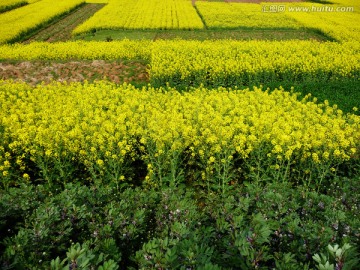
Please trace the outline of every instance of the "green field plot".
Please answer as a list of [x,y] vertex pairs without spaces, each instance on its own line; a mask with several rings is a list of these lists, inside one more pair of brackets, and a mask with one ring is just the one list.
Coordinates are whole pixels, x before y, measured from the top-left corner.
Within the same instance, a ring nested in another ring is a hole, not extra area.
[[[135,40],[143,40],[141,39],[153,40],[164,39],[169,40],[173,39],[196,40],[217,40],[221,39],[244,40],[290,40],[294,39],[301,40],[309,40],[328,41],[327,37],[315,30],[311,29],[254,29],[200,29],[191,31],[187,31],[172,29],[166,30],[101,30],[91,33],[86,33],[75,36],[71,39],[78,40],[85,40],[89,41],[93,40],[100,41],[108,41],[128,39]],[[33,38],[37,40],[37,35]],[[56,35],[52,37],[56,40]]]

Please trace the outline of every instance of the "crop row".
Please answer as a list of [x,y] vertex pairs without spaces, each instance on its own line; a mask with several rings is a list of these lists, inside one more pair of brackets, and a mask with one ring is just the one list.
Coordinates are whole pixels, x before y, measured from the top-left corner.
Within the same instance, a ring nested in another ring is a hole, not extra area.
[[[310,3],[282,4],[270,5],[266,3],[259,4],[210,2],[196,1],[196,9],[208,28],[233,28],[288,29],[311,28],[320,31],[329,37],[341,41],[349,41],[358,40],[359,26],[358,5],[351,0],[343,4],[337,3],[336,5],[328,6],[321,4]],[[150,1],[138,0],[134,2],[130,2],[122,0],[111,0],[108,5],[83,24],[76,28],[73,33],[77,34],[94,31],[101,29],[199,29],[204,27],[195,9],[191,5],[190,1],[185,0],[177,1],[172,0],[162,1],[154,0]],[[326,12],[326,8],[336,11],[336,8],[345,8],[344,4],[352,5],[348,7],[355,9],[351,12]],[[274,12],[270,8],[280,8]]]
[[134,59],[141,58],[151,61],[149,70],[151,80],[154,85],[163,85],[167,83],[174,85],[182,84],[187,85],[195,85],[206,84],[210,86],[225,86],[255,84],[278,81],[284,81],[300,82],[309,80],[314,81],[323,81],[341,78],[355,79],[359,77],[360,64],[360,48],[358,42],[335,43],[331,42],[323,43],[312,41],[277,41],[273,42],[263,41],[178,41],[135,41],[126,40],[117,42],[69,42],[52,44],[48,43],[32,43],[28,45],[1,45],[0,59],[30,60],[35,59],[121,59]]
[[151,41],[140,41],[122,40],[124,41],[112,42],[98,42],[94,41],[86,42],[82,41],[50,43],[46,42],[33,42],[27,45],[21,44],[12,44],[0,46],[0,59],[27,60],[64,60],[79,59],[88,60],[101,59],[105,60],[126,59],[137,59],[139,58],[148,60],[151,56]]
[[56,1],[50,0],[42,0],[8,12],[0,14],[0,23],[1,27],[0,38],[0,44],[7,42],[15,41],[25,35],[32,31],[37,29],[51,20],[75,8],[80,5],[85,1],[81,0],[60,0]]
[[[130,85],[118,86],[103,82],[96,84],[64,84],[40,85],[34,88],[28,85],[1,81],[0,86],[1,121],[0,174],[2,185],[9,186],[27,180],[42,180],[50,183],[67,181],[81,176],[82,181],[106,181],[119,184],[142,180],[152,186],[189,181],[202,185],[214,184],[223,189],[230,184],[251,177],[305,181],[310,185],[317,185],[323,180],[338,172],[338,166],[349,161],[359,162],[360,117],[352,114],[345,115],[336,106],[330,107],[327,103],[319,104],[309,96],[299,101],[298,95],[281,89],[270,92],[255,88],[251,90],[237,90],[196,88],[182,94],[174,89],[150,88],[137,89]],[[137,174],[143,170],[143,176]]]
[[258,4],[235,3],[215,2],[196,1],[196,6],[205,22],[208,28],[240,28],[238,27],[247,28],[298,28],[302,26],[294,19],[288,16],[284,13],[262,12],[262,6]]
[[[341,41],[349,41],[358,40],[359,26],[358,5],[350,1],[345,3],[353,3],[354,12],[320,12],[324,8],[329,8],[328,6],[319,4],[309,4],[303,3],[295,5],[289,4],[281,5],[285,8],[284,12],[268,12],[267,8],[271,5],[259,4],[205,2],[198,1],[195,6],[208,28],[260,28],[264,29],[283,28],[299,28],[303,27],[317,29],[332,38]],[[130,1],[122,0],[110,0],[108,4],[87,21],[74,30],[73,34],[95,31],[101,29],[202,29],[204,26],[199,16],[189,0],[183,0],[179,1],[171,0],[162,1],[158,0],[147,1],[143,0]],[[0,15],[0,22],[2,26],[2,31],[0,35],[0,43],[15,41],[34,30],[39,28],[52,19],[74,8],[82,3],[81,1],[61,0],[54,3],[49,0],[33,1],[24,7],[7,12]],[[4,9],[12,3],[5,2]],[[341,5],[334,5],[330,8],[335,9]],[[309,12],[305,11],[307,7]]]
[[161,41],[154,43],[151,60],[150,77],[154,85],[159,85],[169,82],[172,86],[181,84],[192,85],[224,86],[258,84],[263,83],[285,81],[299,82],[308,81],[324,81],[342,78],[354,79],[359,77],[360,65],[359,43],[355,42],[341,44],[337,43],[323,43],[304,41],[270,42],[262,41],[241,42],[237,41],[207,41],[203,42],[193,41]]
[[78,34],[84,32],[90,32],[95,30],[93,29],[199,29],[203,28],[203,25],[195,10],[192,6],[190,1],[186,0],[168,0],[164,1],[158,0],[138,0],[134,1],[118,0],[111,0],[108,5],[98,12],[91,18],[83,24],[78,27],[74,30],[74,34]]
[[[335,5],[328,5],[312,3],[296,3],[292,4],[288,3],[283,4],[279,3],[275,4],[263,3],[261,5],[255,4],[211,2],[207,2],[197,1],[196,6],[205,22],[209,28],[260,28],[264,29],[275,28],[299,28],[303,27],[315,29],[334,39],[341,41],[351,41],[355,40],[359,41],[360,24],[359,17],[359,9],[360,7],[356,1],[351,0],[347,1],[340,1]],[[347,7],[351,9],[345,12]]]
[[[350,6],[338,5],[327,6],[321,5],[317,5],[313,3],[303,3],[299,6],[298,4],[294,9],[294,5],[289,5],[287,10],[286,15],[294,19],[303,25],[304,27],[316,29],[336,40],[341,41],[360,41],[359,35],[360,31],[360,8],[359,4],[350,1],[348,4]],[[345,11],[347,7],[353,10],[346,12],[341,12],[341,8]],[[301,9],[301,7],[308,8],[307,12]],[[333,11],[326,12],[325,7]],[[291,7],[293,7],[293,11],[289,12]],[[339,8],[339,11],[335,11]]]
[[2,13],[4,12],[27,4],[27,1],[21,0],[2,0],[0,4],[0,13]]

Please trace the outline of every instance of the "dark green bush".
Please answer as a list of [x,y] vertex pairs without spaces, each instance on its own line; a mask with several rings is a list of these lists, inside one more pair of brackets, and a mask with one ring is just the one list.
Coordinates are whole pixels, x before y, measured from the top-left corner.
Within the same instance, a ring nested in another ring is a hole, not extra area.
[[212,242],[214,237],[214,229],[203,225],[207,218],[199,208],[195,199],[193,192],[180,189],[176,190],[168,189],[161,191],[161,199],[156,209],[154,222],[155,226],[153,236],[149,241],[143,244],[142,249],[137,252],[135,258],[139,268],[144,269],[221,269],[212,263],[212,258],[215,252]]
[[[48,191],[44,186],[12,188],[2,192],[0,204],[2,217],[1,230],[6,232],[1,237],[1,267],[7,269],[169,269],[313,269],[326,261],[341,264],[337,269],[355,269],[358,263],[360,226],[359,211],[359,178],[347,178],[343,177],[335,182],[323,193],[299,186],[295,187],[288,183],[271,183],[267,184],[247,183],[232,189],[223,194],[207,193],[200,189],[184,188],[149,190],[142,188],[120,190],[105,186],[86,186],[67,184],[64,190]],[[330,246],[344,246],[345,243],[350,245],[342,256],[333,258],[326,253]]]
[[154,197],[151,192],[145,192],[129,189],[121,193],[106,187],[96,188],[69,184],[62,192],[47,198],[26,218],[18,232],[4,239],[5,251],[2,257],[5,265],[14,265],[18,267],[46,269],[50,260],[58,256],[64,257],[66,250],[74,243],[84,243],[98,256],[104,253],[104,258],[113,260],[117,263],[124,263],[131,252],[140,246],[141,238],[146,237],[146,227],[152,214],[151,209],[155,201]]

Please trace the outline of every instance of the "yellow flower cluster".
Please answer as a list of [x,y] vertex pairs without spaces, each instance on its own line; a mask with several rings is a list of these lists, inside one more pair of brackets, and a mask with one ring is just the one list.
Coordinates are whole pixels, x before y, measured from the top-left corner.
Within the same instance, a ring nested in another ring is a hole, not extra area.
[[0,46],[0,59],[31,60],[53,60],[60,59],[58,60],[77,59],[87,59],[91,60],[96,59],[112,60],[117,59],[150,59],[151,51],[151,41],[147,41],[145,40],[141,41],[121,40],[123,41],[105,42],[101,42],[91,41],[87,42],[83,41],[63,42],[56,43],[40,42],[33,42],[25,45],[23,44],[18,44],[4,45]]
[[[209,2],[197,1],[196,6],[205,22],[208,27],[213,28],[266,28],[270,29],[279,28],[302,28],[302,27],[319,30],[330,37],[340,41],[360,41],[360,19],[359,15],[360,11],[360,5],[358,1],[354,0],[334,0],[335,5],[311,3],[271,3],[265,2],[260,4]],[[269,10],[272,6],[276,10]],[[353,9],[350,12],[347,8]]]
[[360,6],[360,5],[359,1],[355,0],[334,0],[330,1],[330,2],[338,4],[347,5],[349,5]]
[[15,4],[21,1],[19,0],[2,0],[0,4],[0,7],[5,6],[7,6]]
[[0,12],[4,11],[2,10],[7,10],[8,7],[17,6],[21,3],[27,3],[27,1],[21,0],[2,0],[0,3]]
[[8,12],[0,14],[0,23],[1,27],[0,38],[0,44],[14,40],[45,23],[53,18],[69,11],[84,2],[83,0],[59,0],[55,1],[51,0],[42,0]]
[[[360,15],[359,17],[360,7],[359,3],[354,4],[350,0],[347,5],[325,5],[311,3],[291,4],[288,5],[285,14],[301,23],[304,27],[316,29],[333,38],[339,41],[360,41]],[[350,12],[341,11],[342,9],[346,10],[346,8],[351,8],[354,10]],[[327,8],[333,11],[326,12],[326,8]],[[307,8],[308,11],[301,9],[302,7]],[[340,11],[336,11],[338,7]]]
[[89,3],[105,3],[105,4],[109,3],[109,0],[87,0],[84,2]]
[[262,6],[258,4],[238,3],[212,2],[197,1],[196,6],[204,20],[206,25],[210,28],[260,28],[264,29],[277,28],[298,28],[302,26],[297,21],[283,13],[262,12]]
[[190,85],[199,85],[203,83],[212,86],[216,85],[225,86],[242,85],[250,83],[261,83],[286,80],[290,81],[323,80],[342,78],[358,78],[360,69],[360,46],[359,42],[338,43],[328,42],[324,43],[312,41],[231,41],[227,40],[215,41],[177,41],[158,41],[153,44],[150,73],[151,81],[157,85],[167,82],[180,82]]
[[84,23],[77,27],[73,32],[75,34],[90,32],[94,29],[178,29],[199,29],[203,28],[202,22],[192,5],[190,0],[137,0],[133,1],[121,0],[110,0],[107,6],[105,7]]
[[188,85],[199,85],[203,83],[213,86],[224,86],[243,85],[251,83],[264,83],[274,81],[297,81],[316,80],[321,81],[340,78],[359,78],[360,62],[360,42],[348,42],[340,43],[328,42],[324,43],[313,41],[233,41],[229,40],[209,41],[187,41],[183,40],[165,41],[136,41],[124,40],[111,42],[86,42],[82,41],[58,43],[35,42],[27,45],[16,44],[0,46],[0,59],[32,60],[37,59],[57,59],[61,60],[72,59],[103,59],[107,60],[120,59],[145,59],[150,61],[150,76],[154,85],[163,85],[168,82],[181,83]]
[[[40,165],[47,161],[55,162],[65,160],[74,166],[83,166],[90,174],[110,177],[114,181],[123,181],[130,162],[134,160],[142,161],[147,167],[148,175],[146,179],[155,180],[170,173],[176,168],[173,161],[184,155],[177,165],[185,169],[200,163],[208,176],[219,165],[234,164],[234,158],[244,160],[255,158],[252,154],[261,150],[264,156],[272,160],[294,160],[298,162],[312,162],[319,163],[334,160],[338,162],[350,159],[360,148],[360,117],[355,115],[345,115],[335,107],[313,102],[309,96],[299,102],[297,95],[280,89],[271,92],[256,88],[249,90],[224,89],[210,90],[201,87],[182,93],[170,88],[165,90],[148,87],[139,90],[130,85],[118,86],[104,82],[93,84],[64,84],[40,85],[34,88],[28,85],[4,81],[0,83],[0,126],[4,129],[0,149],[1,175],[9,171],[8,155],[5,148],[21,166],[25,157]],[[23,167],[20,173],[29,175],[28,169]]]

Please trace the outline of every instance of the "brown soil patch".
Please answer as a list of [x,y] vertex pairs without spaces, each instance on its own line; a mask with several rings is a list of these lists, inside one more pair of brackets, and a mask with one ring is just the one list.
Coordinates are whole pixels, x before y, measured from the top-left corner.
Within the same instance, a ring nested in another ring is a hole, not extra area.
[[6,80],[10,79],[16,81],[25,82],[34,85],[45,82],[47,84],[53,81],[66,82],[82,82],[87,81],[92,82],[98,80],[108,80],[115,83],[133,82],[140,83],[147,83],[149,80],[146,63],[139,61],[115,61],[113,62],[101,60],[95,60],[91,61],[81,61],[59,62],[28,61],[12,63],[8,62],[0,62],[0,79]]
[[28,43],[34,41],[40,41],[55,42],[64,41],[68,40],[72,38],[72,32],[76,27],[84,22],[103,7],[106,5],[104,4],[92,4],[86,3],[76,10],[70,14],[69,14],[45,28],[39,31],[23,43]]

